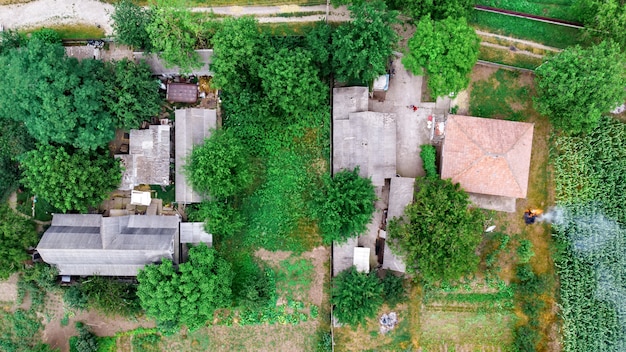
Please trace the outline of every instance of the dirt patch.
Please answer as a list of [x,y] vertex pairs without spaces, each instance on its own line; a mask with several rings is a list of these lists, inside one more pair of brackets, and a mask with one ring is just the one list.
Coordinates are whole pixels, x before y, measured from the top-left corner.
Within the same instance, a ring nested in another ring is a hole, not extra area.
[[319,306],[323,303],[324,297],[324,284],[326,274],[330,275],[329,268],[325,265],[329,260],[329,252],[327,248],[321,246],[305,253],[301,256],[311,260],[315,268],[315,272],[309,292],[309,298],[312,304]]
[[461,115],[466,115],[469,113],[470,103],[469,94],[469,90],[464,90],[460,92],[459,92],[455,98],[451,101],[450,105],[453,107],[458,107],[457,110],[456,114]]
[[17,299],[17,283],[19,275],[18,273],[14,273],[6,280],[0,282],[0,302],[4,302],[11,303],[15,302]]
[[292,252],[286,251],[274,251],[276,252],[269,251],[263,248],[262,248],[253,253],[256,257],[268,263],[273,266],[279,266],[281,262],[285,260],[291,256]]
[[112,336],[121,331],[126,331],[135,329],[139,327],[154,327],[155,325],[153,321],[142,318],[132,321],[130,319],[115,315],[111,316],[106,316],[99,312],[94,310],[79,312],[75,314],[69,313],[69,323],[65,326],[61,326],[61,320],[66,313],[61,293],[53,293],[47,295],[46,309],[41,313],[45,327],[42,333],[43,342],[48,344],[53,348],[58,348],[63,352],[69,351],[69,338],[77,334],[75,327],[75,322],[80,321],[87,325],[97,336]]

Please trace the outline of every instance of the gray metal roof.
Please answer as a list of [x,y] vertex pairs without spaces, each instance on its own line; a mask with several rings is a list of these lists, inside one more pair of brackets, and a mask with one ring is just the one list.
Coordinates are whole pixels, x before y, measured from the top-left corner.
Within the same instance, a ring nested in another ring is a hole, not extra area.
[[358,238],[354,237],[355,238],[349,238],[346,243],[342,244],[333,243],[333,277],[354,265],[354,248],[358,246]]
[[217,127],[217,119],[216,110],[212,109],[201,109],[193,108],[191,109],[180,109],[175,111],[175,131],[176,159],[175,170],[176,174],[175,179],[176,184],[175,193],[176,202],[185,204],[201,202],[203,198],[198,193],[193,191],[190,185],[188,184],[184,170],[186,159],[193,149],[193,146],[202,144],[206,138],[210,137],[211,131]]
[[120,189],[125,190],[131,190],[136,186],[140,184],[157,185],[170,185],[170,180],[169,176],[170,172],[169,164],[170,156],[170,125],[151,125],[149,129],[141,130],[130,130],[130,139],[129,154],[119,154],[114,156],[121,159],[124,169]]
[[333,88],[333,120],[348,119],[348,115],[351,113],[368,111],[368,88],[357,86],[355,87],[349,87]]
[[357,112],[348,114],[348,119],[335,120],[333,128],[333,173],[346,169],[353,169],[359,165],[361,177],[371,177],[374,186],[384,186],[384,179],[395,177],[396,173],[396,122],[394,118],[394,114],[373,112]]
[[[156,75],[169,75],[180,74],[181,72],[180,68],[176,66],[172,67],[168,67],[164,60],[163,60],[155,54],[147,54],[143,52],[134,52],[135,61],[145,60],[150,67],[153,74]],[[209,76],[213,75],[210,69],[211,57],[213,53],[213,49],[204,49],[202,50],[196,50],[200,57],[200,61],[204,64],[201,68],[192,70],[192,71],[186,73],[202,76],[202,75]]]
[[37,247],[38,251],[45,262],[58,267],[61,275],[107,275],[134,276],[143,265],[160,261],[164,258],[175,260],[175,248],[178,244],[179,218],[175,216],[157,216],[135,215],[115,217],[103,217],[99,215],[85,214],[54,214],[52,225],[44,234]]
[[[398,218],[402,216],[407,205],[413,203],[415,178],[411,178],[393,177],[390,181],[388,212],[388,221],[394,218]],[[385,242],[382,268],[404,273],[406,270],[406,266],[401,256],[394,254],[390,247],[390,240],[387,238]]]
[[203,243],[207,243],[208,246],[212,246],[212,234],[208,234],[204,229],[204,222],[184,222],[180,224],[180,243],[190,243],[194,244]]

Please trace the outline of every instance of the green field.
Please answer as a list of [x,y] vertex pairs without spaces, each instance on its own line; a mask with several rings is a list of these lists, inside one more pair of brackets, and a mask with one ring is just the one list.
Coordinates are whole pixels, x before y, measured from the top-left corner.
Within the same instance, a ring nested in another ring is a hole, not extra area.
[[525,13],[558,19],[576,22],[581,21],[576,14],[573,5],[575,1],[573,0],[477,0],[476,4]]
[[471,15],[469,21],[476,28],[486,31],[516,38],[532,41],[556,48],[566,48],[573,45],[580,44],[587,44],[588,42],[583,39],[583,32],[579,29],[535,21],[527,19],[474,10]]
[[[46,26],[42,28],[47,28],[55,30],[59,35],[63,39],[93,39],[104,38],[105,34],[104,29],[98,27],[94,25],[84,24],[68,24],[64,25]],[[43,27],[38,27],[36,28],[32,28],[25,31],[26,33],[30,33],[40,29]]]

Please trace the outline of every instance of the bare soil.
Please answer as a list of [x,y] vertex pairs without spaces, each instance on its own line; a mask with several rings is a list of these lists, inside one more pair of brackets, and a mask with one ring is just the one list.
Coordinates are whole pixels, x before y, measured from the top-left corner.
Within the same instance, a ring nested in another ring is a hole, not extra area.
[[0,300],[3,306],[9,306],[17,300],[17,283],[19,274],[17,273],[12,274],[7,280],[0,281]]

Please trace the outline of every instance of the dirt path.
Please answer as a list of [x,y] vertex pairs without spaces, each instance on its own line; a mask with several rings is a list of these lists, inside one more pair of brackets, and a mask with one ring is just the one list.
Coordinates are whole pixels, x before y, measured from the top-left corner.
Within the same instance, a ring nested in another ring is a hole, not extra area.
[[[113,6],[96,0],[39,0],[21,4],[0,6],[0,25],[9,29],[47,26],[54,25],[83,23],[96,25],[104,29],[106,35],[111,35],[113,31],[111,26],[110,15],[113,11]],[[311,22],[325,19],[327,15],[318,13],[327,11],[326,5],[306,6],[290,5],[282,6],[256,6],[202,7],[192,8],[193,12],[212,12],[219,15],[236,16],[251,15],[258,16],[259,22],[266,23],[297,22]],[[330,8],[329,21],[344,21],[349,20],[348,12],[345,6],[336,9]],[[282,14],[297,13],[303,14],[308,12],[317,14],[308,16],[294,17],[271,17]]]
[[[524,55],[533,57],[538,58],[543,58],[543,55],[536,54],[528,51],[518,49],[515,53],[519,55]],[[491,47],[504,50],[511,50],[509,49],[511,48],[500,45],[492,43],[486,42],[481,42],[480,45],[485,46]]]
[[505,36],[493,33],[482,31],[477,29],[476,32],[479,36],[483,36],[496,38],[508,41],[513,43],[517,43],[522,44],[546,51],[559,52],[563,50],[534,42]]

